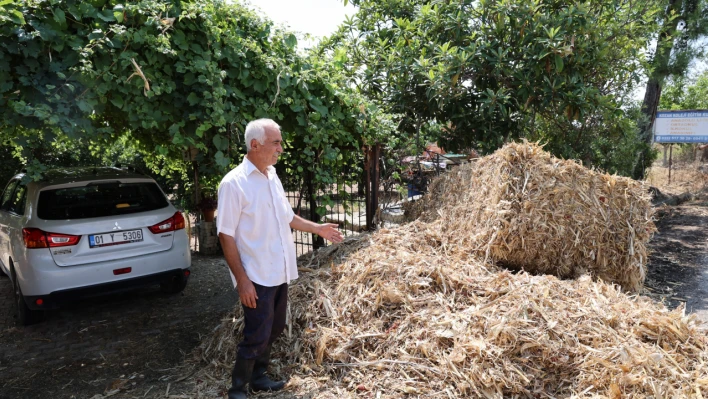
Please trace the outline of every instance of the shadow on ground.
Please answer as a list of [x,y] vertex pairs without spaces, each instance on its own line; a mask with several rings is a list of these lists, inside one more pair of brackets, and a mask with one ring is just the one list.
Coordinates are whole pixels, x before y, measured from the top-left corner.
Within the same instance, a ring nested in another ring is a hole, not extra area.
[[657,222],[658,232],[649,243],[650,253],[645,293],[655,299],[664,302],[668,307],[674,308],[685,302],[687,312],[694,313],[708,324],[708,229],[708,201],[701,200],[668,209],[665,215]]

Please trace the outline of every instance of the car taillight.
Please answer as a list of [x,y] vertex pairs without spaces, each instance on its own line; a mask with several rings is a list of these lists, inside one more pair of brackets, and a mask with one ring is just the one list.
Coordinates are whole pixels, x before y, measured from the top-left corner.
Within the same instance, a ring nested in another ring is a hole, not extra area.
[[23,228],[23,238],[26,248],[48,248],[48,243],[46,237],[46,233],[39,229],[33,228]]
[[176,212],[174,216],[175,224],[175,230],[185,229],[185,221],[184,217],[180,211]]
[[185,220],[181,212],[177,211],[172,217],[154,225],[147,228],[154,234],[157,234],[172,231],[183,229],[185,228]]
[[51,233],[47,232],[46,234],[48,242],[50,247],[56,247],[71,246],[76,245],[79,241],[81,237],[80,235],[69,235],[65,234]]
[[76,245],[80,240],[81,236],[79,235],[72,235],[57,233],[46,232],[36,228],[23,228],[23,237],[26,248],[39,248],[60,247]]

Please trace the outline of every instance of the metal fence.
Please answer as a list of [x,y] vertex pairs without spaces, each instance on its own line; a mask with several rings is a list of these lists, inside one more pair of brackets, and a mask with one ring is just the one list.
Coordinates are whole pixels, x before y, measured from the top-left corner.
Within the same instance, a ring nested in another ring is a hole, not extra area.
[[[365,198],[359,191],[358,184],[348,184],[342,181],[338,182],[323,189],[312,195],[303,179],[305,188],[298,191],[286,191],[286,195],[295,214],[318,223],[333,223],[338,225],[341,232],[346,236],[357,234],[366,230]],[[296,247],[297,256],[328,245],[327,241],[316,235],[297,231],[292,232]],[[317,212],[318,208],[325,211],[322,215]]]
[[[376,195],[378,191],[371,188],[378,186],[378,169],[376,165],[378,160],[377,146],[364,148],[361,158],[361,163],[359,167],[341,170],[337,173],[339,177],[335,183],[324,187],[316,188],[313,175],[304,168],[305,172],[300,175],[290,175],[279,172],[289,202],[295,214],[317,223],[333,223],[338,225],[341,232],[346,236],[355,235],[374,228],[374,217],[378,206]],[[293,236],[298,256],[330,244],[317,235],[293,230]]]

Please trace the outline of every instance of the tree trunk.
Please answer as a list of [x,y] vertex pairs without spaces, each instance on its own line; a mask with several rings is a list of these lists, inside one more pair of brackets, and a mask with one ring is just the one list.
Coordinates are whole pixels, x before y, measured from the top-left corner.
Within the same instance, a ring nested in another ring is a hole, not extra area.
[[[647,118],[644,126],[645,138],[644,136],[646,142],[651,142],[652,138],[653,125],[656,118],[663,83],[665,76],[651,76],[647,83],[645,94],[641,110],[642,114]],[[648,140],[646,140],[646,136],[648,136]]]
[[679,19],[671,16],[681,12],[683,0],[669,0],[666,10],[664,24],[659,35],[656,51],[651,63],[651,71],[648,80],[644,98],[641,109],[642,117],[638,124],[641,139],[647,144],[646,148],[639,153],[635,165],[633,175],[634,179],[644,179],[646,170],[654,159],[651,144],[653,140],[653,125],[655,121],[663,85],[666,77],[670,74],[669,65],[673,42]]

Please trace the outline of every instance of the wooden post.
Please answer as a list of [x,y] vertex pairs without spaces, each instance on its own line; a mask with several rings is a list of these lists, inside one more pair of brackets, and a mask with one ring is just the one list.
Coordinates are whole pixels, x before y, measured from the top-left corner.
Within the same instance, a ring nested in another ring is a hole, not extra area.
[[370,216],[373,211],[371,207],[371,165],[370,161],[371,155],[371,147],[367,145],[363,147],[364,153],[364,186],[365,202],[366,224],[366,229],[369,230],[370,222]]
[[[308,197],[310,212],[310,220],[318,224],[321,218],[317,212],[317,194],[315,189],[314,180],[314,175],[312,171],[308,170],[306,174],[306,183],[308,191]],[[324,239],[316,234],[312,234],[313,250],[317,250],[321,247],[325,246]],[[315,163],[317,163],[317,159],[315,159]]]
[[380,170],[379,161],[381,149],[380,143],[375,145],[364,147],[365,155],[365,160],[364,164],[365,172],[365,181],[366,229],[370,231],[375,229],[375,219],[378,208],[378,196],[380,180]]
[[[219,253],[218,238],[216,231],[216,226],[212,218],[210,221],[206,216],[202,217],[202,213],[201,210],[197,212],[197,224],[195,241],[198,245],[198,253],[206,255],[213,255]],[[202,198],[202,191],[200,186],[198,168],[198,162],[193,160],[192,164],[194,169],[195,191],[195,204],[197,207]]]
[[[200,200],[199,180],[198,169],[198,163],[192,159],[192,164],[194,172],[194,181],[195,193],[194,191],[195,199],[194,206],[196,207]],[[201,214],[197,208],[195,213],[196,217],[195,234],[195,251],[201,251],[200,234],[201,230],[200,223],[201,218]],[[191,157],[191,150],[190,155]]]
[[[195,161],[193,161],[192,164],[194,172],[195,194],[194,192],[195,197],[195,201],[194,205],[198,207],[201,197],[199,178],[198,167],[198,163]],[[199,222],[200,218],[199,212],[197,212],[197,222],[198,220]]]
[[372,184],[372,205],[373,211],[370,219],[370,223],[367,223],[367,229],[373,230],[376,228],[375,223],[375,219],[379,209],[378,197],[379,193],[380,177],[380,166],[379,162],[381,150],[381,144],[376,144],[374,147],[374,153],[372,159],[373,164],[372,171],[373,169]]
[[668,147],[665,143],[662,147],[663,147],[663,161],[662,166],[666,167],[668,164],[667,157],[667,153]]
[[672,162],[672,152],[673,144],[670,144],[669,147],[669,162],[668,179],[668,183],[670,186],[671,182],[671,178]]

